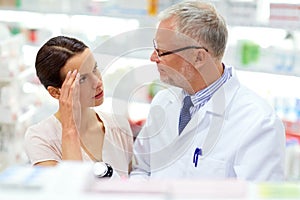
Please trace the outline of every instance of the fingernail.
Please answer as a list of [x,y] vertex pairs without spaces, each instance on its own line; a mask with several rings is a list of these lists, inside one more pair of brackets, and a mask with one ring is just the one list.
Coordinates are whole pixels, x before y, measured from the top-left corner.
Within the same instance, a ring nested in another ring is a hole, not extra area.
[[73,74],[76,74],[77,73],[77,69],[76,68],[73,72]]

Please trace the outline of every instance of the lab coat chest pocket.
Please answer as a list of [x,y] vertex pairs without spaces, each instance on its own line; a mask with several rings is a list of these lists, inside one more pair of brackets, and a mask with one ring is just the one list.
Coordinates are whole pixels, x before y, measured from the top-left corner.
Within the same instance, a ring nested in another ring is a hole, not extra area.
[[217,179],[224,178],[226,175],[226,167],[225,162],[221,160],[217,160],[209,157],[207,157],[202,159],[198,157],[198,161],[197,166],[196,168],[194,163],[189,164],[189,169],[188,171],[193,174],[190,174],[190,177],[198,178],[202,178]]

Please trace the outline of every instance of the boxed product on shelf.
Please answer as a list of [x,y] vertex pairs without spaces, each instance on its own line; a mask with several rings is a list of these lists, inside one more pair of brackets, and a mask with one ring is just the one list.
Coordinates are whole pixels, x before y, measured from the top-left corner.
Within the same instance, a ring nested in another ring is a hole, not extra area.
[[18,0],[0,0],[0,6],[7,6],[11,7],[15,6]]

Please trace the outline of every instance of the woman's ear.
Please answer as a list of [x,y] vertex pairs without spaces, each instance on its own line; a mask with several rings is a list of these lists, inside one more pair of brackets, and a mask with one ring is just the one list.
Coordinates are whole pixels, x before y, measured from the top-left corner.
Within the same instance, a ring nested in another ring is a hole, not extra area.
[[52,86],[48,86],[47,89],[47,90],[51,96],[57,99],[59,99],[60,95],[60,89]]

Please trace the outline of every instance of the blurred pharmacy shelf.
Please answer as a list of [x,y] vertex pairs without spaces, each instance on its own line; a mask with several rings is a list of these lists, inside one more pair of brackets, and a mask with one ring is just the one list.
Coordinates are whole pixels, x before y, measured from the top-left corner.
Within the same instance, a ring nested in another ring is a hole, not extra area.
[[45,199],[67,199],[71,198],[75,200],[80,199],[91,200],[104,198],[107,199],[139,199],[150,200],[154,199],[175,200],[184,199],[188,200],[199,199],[253,199],[257,200],[270,199],[281,199],[288,200],[300,198],[300,186],[298,182],[273,183],[267,182],[257,183],[238,180],[165,180],[152,180],[148,181],[121,179],[98,179],[92,176],[92,163],[64,162],[55,167],[46,168],[23,166],[17,166],[11,167],[0,173],[0,199],[28,200]]

